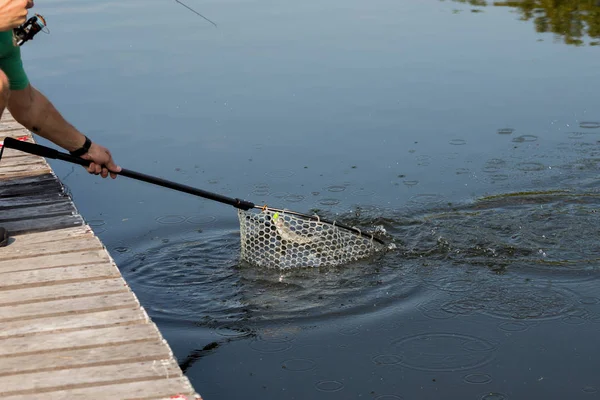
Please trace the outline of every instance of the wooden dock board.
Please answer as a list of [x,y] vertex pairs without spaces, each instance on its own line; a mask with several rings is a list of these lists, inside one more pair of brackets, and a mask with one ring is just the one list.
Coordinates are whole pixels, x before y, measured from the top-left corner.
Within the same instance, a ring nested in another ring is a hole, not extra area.
[[[81,216],[60,182],[44,159],[5,148],[0,163],[0,225],[8,229],[11,235],[8,246],[0,248],[0,398],[11,400],[38,398],[49,399],[201,399],[181,370],[170,348],[127,284],[109,253]],[[0,142],[7,136],[34,142],[32,136],[5,111],[0,122]]]

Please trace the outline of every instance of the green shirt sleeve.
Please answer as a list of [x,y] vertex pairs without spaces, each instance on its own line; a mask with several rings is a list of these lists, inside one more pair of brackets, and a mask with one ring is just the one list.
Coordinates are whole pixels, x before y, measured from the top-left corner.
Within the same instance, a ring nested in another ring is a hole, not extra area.
[[11,90],[23,90],[30,84],[26,73],[24,69],[21,57],[20,47],[13,44],[13,36],[12,31],[4,31],[0,33],[0,68],[7,76],[9,80]]

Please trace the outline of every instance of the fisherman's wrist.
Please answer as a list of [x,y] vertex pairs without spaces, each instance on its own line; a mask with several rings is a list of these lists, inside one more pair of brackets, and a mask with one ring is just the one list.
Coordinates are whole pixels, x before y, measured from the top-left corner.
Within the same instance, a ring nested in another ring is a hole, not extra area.
[[73,156],[80,157],[88,152],[90,148],[92,143],[90,139],[86,136],[83,137],[85,137],[85,141],[83,145],[79,148],[69,152]]

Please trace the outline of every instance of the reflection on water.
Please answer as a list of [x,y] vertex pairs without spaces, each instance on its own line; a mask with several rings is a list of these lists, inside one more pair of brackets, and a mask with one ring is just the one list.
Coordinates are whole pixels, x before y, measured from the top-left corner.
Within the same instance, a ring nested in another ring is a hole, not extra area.
[[[518,12],[522,20],[533,22],[538,33],[552,33],[561,38],[565,44],[578,46],[584,45],[586,36],[590,39],[588,44],[592,46],[600,45],[600,8],[600,0],[566,0],[556,1],[534,0],[502,1],[470,0],[452,0],[452,1],[478,7],[484,7],[490,5],[501,7],[510,7]],[[470,11],[477,12],[482,10],[477,8]]]

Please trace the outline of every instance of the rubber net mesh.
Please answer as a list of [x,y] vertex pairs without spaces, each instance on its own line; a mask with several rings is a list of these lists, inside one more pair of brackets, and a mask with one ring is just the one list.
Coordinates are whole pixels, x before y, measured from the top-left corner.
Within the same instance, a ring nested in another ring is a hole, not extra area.
[[265,267],[282,269],[304,267],[320,267],[341,265],[367,257],[382,249],[382,245],[368,236],[364,236],[334,225],[306,218],[292,214],[265,209],[261,210],[237,211],[240,223],[241,249],[241,258],[250,263]]

